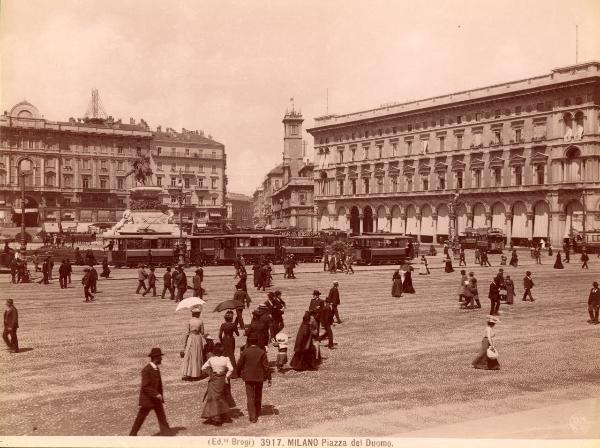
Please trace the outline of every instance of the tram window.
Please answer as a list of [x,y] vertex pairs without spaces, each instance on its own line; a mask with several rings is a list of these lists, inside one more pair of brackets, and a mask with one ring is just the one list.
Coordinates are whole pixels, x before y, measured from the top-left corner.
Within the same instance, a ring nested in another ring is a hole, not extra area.
[[144,247],[144,241],[140,239],[129,239],[127,245],[128,249],[143,249]]
[[119,251],[124,251],[126,246],[126,241],[125,239],[121,239],[117,241],[118,252]]
[[215,247],[214,242],[214,240],[210,239],[203,239],[205,240],[201,240],[201,247],[204,248],[213,248]]
[[159,244],[159,240],[149,240],[151,250],[152,249],[157,249]]
[[251,245],[258,247],[262,247],[263,245],[263,240],[259,238],[252,240],[253,244]]

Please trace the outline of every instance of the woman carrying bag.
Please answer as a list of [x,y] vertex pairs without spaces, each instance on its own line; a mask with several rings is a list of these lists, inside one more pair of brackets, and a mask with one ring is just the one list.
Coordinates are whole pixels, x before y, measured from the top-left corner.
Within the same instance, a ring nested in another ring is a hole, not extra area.
[[499,370],[500,366],[498,360],[498,353],[494,341],[495,334],[494,329],[495,325],[501,321],[498,318],[490,315],[488,318],[487,324],[480,351],[476,358],[472,362],[472,367],[477,369],[490,370]]

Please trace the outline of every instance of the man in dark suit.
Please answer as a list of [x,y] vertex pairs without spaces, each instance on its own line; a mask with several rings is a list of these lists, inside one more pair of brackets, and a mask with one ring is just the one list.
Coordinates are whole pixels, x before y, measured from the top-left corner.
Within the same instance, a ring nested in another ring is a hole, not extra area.
[[165,299],[165,292],[169,291],[170,295],[170,300],[174,300],[174,289],[172,285],[171,267],[167,267],[166,270],[165,274],[163,276],[163,289],[161,297],[163,299]]
[[340,323],[344,322],[340,319],[338,311],[338,306],[340,303],[339,291],[338,286],[338,282],[333,282],[333,286],[330,290],[326,299],[326,303],[327,302],[331,303],[333,314],[338,324],[342,324]]
[[490,315],[498,315],[499,311],[500,303],[500,283],[502,280],[500,277],[496,276],[490,284],[488,296],[491,302]]
[[600,299],[600,290],[597,282],[593,282],[593,286],[590,292],[588,300],[588,310],[590,317],[590,321],[589,319],[587,323],[599,325]]
[[325,340],[323,339],[328,338],[328,349],[334,349],[332,326],[333,322],[333,310],[330,302],[325,302],[324,306],[321,308],[319,316],[319,322],[323,327],[325,332],[317,339],[320,341]]
[[162,353],[160,348],[152,348],[149,356],[152,360],[146,365],[142,371],[142,380],[139,398],[139,410],[129,435],[136,436],[144,421],[151,410],[155,411],[159,423],[160,431],[160,435],[172,435],[171,429],[167,421],[163,405],[164,402],[163,389],[159,366],[162,360]]
[[237,364],[236,374],[245,381],[247,400],[247,407],[250,422],[256,423],[261,413],[263,384],[266,379],[270,388],[271,384],[271,371],[269,367],[266,351],[257,346],[258,338],[254,335],[249,335],[247,342],[247,346],[243,351]]
[[6,299],[6,308],[4,312],[4,323],[3,338],[10,352],[14,353],[18,353],[19,351],[17,335],[18,323],[18,312],[13,303],[13,299]]

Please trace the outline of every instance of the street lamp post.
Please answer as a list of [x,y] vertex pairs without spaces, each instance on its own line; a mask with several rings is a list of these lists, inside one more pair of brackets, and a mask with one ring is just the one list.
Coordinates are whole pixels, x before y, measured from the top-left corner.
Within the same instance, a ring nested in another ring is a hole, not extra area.
[[[25,179],[27,175],[27,171],[33,172],[33,161],[26,157],[24,157],[19,160],[17,164],[18,176],[21,182],[21,244],[20,249],[22,254],[24,254],[26,250],[25,227]],[[30,166],[30,170],[22,170],[21,164],[25,161],[29,162]]]
[[449,225],[448,232],[449,230],[448,239],[450,244],[452,244],[455,238],[456,229],[455,228],[455,210],[456,204],[460,195],[458,189],[453,195],[448,203],[449,207]]

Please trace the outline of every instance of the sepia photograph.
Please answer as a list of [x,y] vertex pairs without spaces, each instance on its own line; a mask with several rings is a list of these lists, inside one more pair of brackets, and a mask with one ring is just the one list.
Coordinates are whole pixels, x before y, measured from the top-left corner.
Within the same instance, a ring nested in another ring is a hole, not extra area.
[[430,0],[280,0],[0,0],[0,297],[3,308],[3,348],[0,352],[0,447],[236,447],[240,448],[597,447],[600,442],[600,8],[598,0]]

